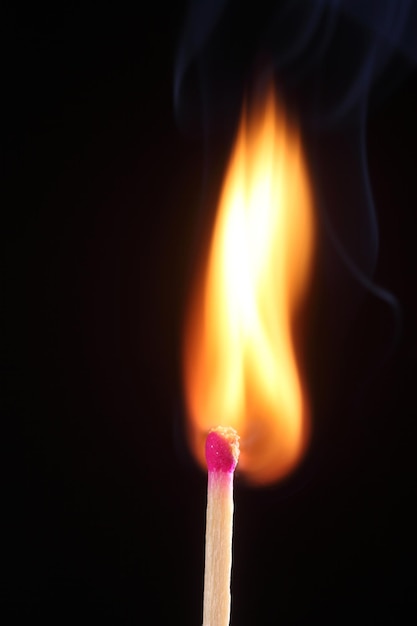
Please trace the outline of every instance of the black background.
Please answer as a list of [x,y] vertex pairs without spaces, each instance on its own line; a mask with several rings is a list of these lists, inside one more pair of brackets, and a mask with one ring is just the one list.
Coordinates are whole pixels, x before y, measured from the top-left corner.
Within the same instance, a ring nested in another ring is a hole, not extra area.
[[[185,10],[181,7],[132,8],[75,3],[42,10],[36,3],[30,8],[5,8],[2,23],[1,211],[3,324],[1,437],[2,441],[0,615],[4,624],[41,617],[43,623],[200,624],[206,479],[189,456],[184,439],[180,356],[181,330],[195,247],[196,214],[201,202],[204,150],[201,140],[182,134],[176,127],[172,93],[175,54]],[[372,182],[378,213],[382,245],[375,279],[400,299],[403,321],[399,342],[371,376],[361,376],[369,337],[372,351],[382,335],[392,333],[392,316],[367,296],[335,354],[326,357],[326,321],[332,318],[331,297],[316,298],[310,361],[315,428],[312,453],[301,473],[283,485],[257,491],[237,479],[234,547],[233,624],[410,624],[415,605],[416,389],[416,254],[417,76],[415,72],[370,116],[367,138]]]

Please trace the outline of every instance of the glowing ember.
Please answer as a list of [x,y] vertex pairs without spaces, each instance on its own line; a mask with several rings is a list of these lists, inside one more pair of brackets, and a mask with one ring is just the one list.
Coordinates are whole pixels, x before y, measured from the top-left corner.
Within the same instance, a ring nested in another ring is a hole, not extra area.
[[297,464],[306,446],[309,429],[308,408],[294,349],[294,318],[306,291],[311,265],[313,246],[313,220],[310,187],[298,132],[288,121],[271,88],[263,102],[253,110],[244,112],[222,191],[204,276],[198,276],[187,326],[185,349],[185,380],[190,442],[198,460],[205,466],[204,446],[208,430],[219,425],[234,427],[241,437],[240,468],[252,482],[265,483],[284,476]]

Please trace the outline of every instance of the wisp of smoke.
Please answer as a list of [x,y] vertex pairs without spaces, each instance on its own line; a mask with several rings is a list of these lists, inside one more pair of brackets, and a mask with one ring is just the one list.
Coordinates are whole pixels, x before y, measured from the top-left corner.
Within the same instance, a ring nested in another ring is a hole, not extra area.
[[224,132],[229,139],[237,124],[243,99],[248,90],[258,88],[272,73],[280,94],[297,113],[301,122],[312,169],[319,218],[333,265],[336,257],[339,270],[329,269],[331,287],[337,290],[343,282],[341,274],[349,275],[350,295],[344,295],[346,301],[357,302],[360,293],[371,293],[393,313],[393,341],[399,326],[399,308],[394,296],[373,282],[379,247],[377,217],[369,177],[366,141],[366,126],[370,102],[376,102],[389,94],[417,61],[417,3],[410,0],[260,0],[249,5],[238,0],[191,0],[178,50],[174,80],[174,104],[179,125],[192,132],[202,132],[208,150],[213,132]]

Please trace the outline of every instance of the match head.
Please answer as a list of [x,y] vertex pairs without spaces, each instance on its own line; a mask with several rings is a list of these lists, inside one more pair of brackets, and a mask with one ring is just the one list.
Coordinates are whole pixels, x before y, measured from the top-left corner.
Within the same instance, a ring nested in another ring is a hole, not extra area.
[[234,472],[239,456],[239,437],[234,429],[230,427],[223,427],[219,426],[210,430],[206,440],[206,448],[205,448],[207,464],[209,472],[221,472],[230,473]]

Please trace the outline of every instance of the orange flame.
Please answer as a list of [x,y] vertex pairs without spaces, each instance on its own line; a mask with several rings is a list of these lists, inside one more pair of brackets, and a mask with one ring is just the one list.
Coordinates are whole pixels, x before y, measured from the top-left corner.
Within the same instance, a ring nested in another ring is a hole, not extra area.
[[253,483],[263,484],[282,477],[294,468],[306,447],[309,431],[309,412],[294,349],[294,319],[306,291],[312,260],[314,228],[311,193],[299,134],[286,117],[271,88],[264,99],[249,115],[244,112],[222,190],[204,277],[199,276],[187,324],[185,348],[185,381],[187,408],[190,418],[189,439],[197,459],[205,467],[204,442],[209,429],[219,425],[235,427],[241,438],[241,454],[239,467]]

